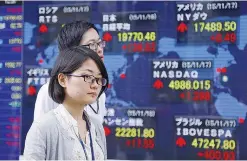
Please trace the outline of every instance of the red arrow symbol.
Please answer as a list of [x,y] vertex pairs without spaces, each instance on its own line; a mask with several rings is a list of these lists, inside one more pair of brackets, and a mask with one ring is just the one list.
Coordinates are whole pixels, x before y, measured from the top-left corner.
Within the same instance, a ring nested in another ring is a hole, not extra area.
[[44,24],[42,24],[39,29],[39,32],[44,33],[48,32],[48,29],[46,25]]
[[183,32],[182,33],[188,30],[187,25],[185,23],[181,22],[177,28],[178,33],[179,32]]
[[104,41],[108,42],[112,40],[112,36],[109,32],[105,32],[107,33],[104,33],[103,38]]
[[164,87],[163,82],[160,80],[158,79],[154,82],[153,87],[153,88],[158,89],[160,89]]
[[184,147],[186,144],[186,142],[183,137],[179,137],[176,141],[176,145],[180,147]]
[[28,93],[31,97],[32,96],[36,94],[36,90],[35,87],[31,86],[29,86],[28,89]]

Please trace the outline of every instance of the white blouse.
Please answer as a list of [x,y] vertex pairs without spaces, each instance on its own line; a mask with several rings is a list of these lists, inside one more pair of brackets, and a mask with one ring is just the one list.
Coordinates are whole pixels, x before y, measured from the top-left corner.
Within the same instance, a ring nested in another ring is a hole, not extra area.
[[[95,127],[91,122],[90,126],[90,130],[92,138],[93,143],[93,147],[95,160],[104,160],[104,155],[103,151],[96,141],[96,136]],[[77,122],[66,109],[63,105],[62,108],[60,108],[62,116],[67,122],[73,125],[73,128],[70,129],[73,134],[75,134],[76,137],[79,138],[79,132]],[[86,160],[86,156],[84,153],[84,151],[79,139],[76,139],[75,142],[73,149],[73,157],[70,159],[75,160]],[[89,132],[87,132],[86,137],[86,145],[84,141],[82,142],[84,143],[87,154],[89,160],[92,160],[91,148],[90,143],[90,137]],[[84,111],[85,113],[87,112],[85,111]],[[88,116],[87,113],[86,115]]]

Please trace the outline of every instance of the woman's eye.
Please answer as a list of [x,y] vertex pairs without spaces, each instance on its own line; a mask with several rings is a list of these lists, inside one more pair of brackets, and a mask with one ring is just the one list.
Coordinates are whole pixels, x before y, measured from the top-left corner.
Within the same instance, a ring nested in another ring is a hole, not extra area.
[[87,79],[89,79],[91,77],[88,75],[83,76]]

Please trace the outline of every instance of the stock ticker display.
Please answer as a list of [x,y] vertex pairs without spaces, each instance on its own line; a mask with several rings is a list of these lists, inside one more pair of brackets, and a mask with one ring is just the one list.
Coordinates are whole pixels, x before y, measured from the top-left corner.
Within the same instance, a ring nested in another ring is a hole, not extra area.
[[[136,1],[114,2],[34,2],[24,1],[24,10],[28,10],[24,15],[23,77],[22,124],[21,153],[23,152],[25,138],[33,120],[33,113],[37,93],[41,86],[49,80],[49,75],[58,54],[56,38],[59,30],[65,23],[77,20],[86,20],[95,24],[102,38],[107,43],[104,52],[105,58],[104,62],[108,71],[110,83],[106,92],[106,98],[107,115],[104,120],[104,128],[107,139],[108,159],[124,159],[128,160],[137,159],[194,159],[211,160],[215,159],[230,160],[247,159],[246,148],[247,142],[245,134],[247,130],[246,120],[247,104],[246,67],[247,53],[247,2],[234,1],[162,2],[140,2]],[[18,57],[11,56],[11,60]],[[10,89],[8,84],[6,88]]]
[[19,157],[20,123],[21,99],[22,83],[21,68],[22,34],[22,19],[23,21],[22,12],[22,6],[21,2],[11,4],[1,1],[0,4],[0,76],[0,114],[1,126],[0,133],[0,159],[15,159]]

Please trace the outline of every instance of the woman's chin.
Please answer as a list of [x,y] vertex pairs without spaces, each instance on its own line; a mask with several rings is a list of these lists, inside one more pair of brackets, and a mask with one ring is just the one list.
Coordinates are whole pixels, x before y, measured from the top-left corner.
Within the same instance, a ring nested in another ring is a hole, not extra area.
[[95,102],[96,100],[96,98],[90,98],[87,100],[87,104],[91,104]]

